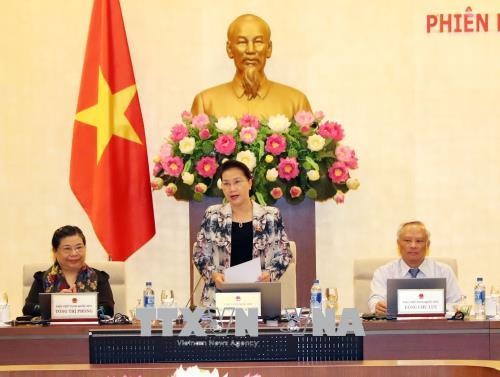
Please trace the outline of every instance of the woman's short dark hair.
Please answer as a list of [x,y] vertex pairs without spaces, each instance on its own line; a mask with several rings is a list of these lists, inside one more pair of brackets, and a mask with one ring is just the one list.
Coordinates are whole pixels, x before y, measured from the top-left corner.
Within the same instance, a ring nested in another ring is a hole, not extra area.
[[54,233],[52,239],[52,247],[54,251],[58,248],[62,239],[66,237],[70,236],[79,235],[82,240],[84,245],[86,245],[86,240],[84,235],[81,229],[76,226],[68,225],[67,225],[57,229]]
[[220,174],[222,179],[222,174],[226,171],[232,168],[236,168],[243,172],[243,173],[249,180],[252,179],[252,174],[249,168],[243,163],[239,161],[235,160],[226,160],[221,166]]

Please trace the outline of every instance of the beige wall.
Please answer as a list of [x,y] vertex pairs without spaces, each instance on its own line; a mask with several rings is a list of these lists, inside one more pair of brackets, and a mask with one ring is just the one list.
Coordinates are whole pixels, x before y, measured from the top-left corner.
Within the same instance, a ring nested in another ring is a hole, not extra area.
[[[200,89],[231,79],[233,68],[224,51],[226,26],[238,15],[250,11],[267,19],[273,30],[274,53],[268,65],[268,76],[299,88],[308,94],[314,109],[321,110],[346,127],[346,143],[356,148],[361,163],[356,175],[363,182],[359,191],[350,193],[342,207],[330,202],[317,205],[317,272],[323,286],[338,286],[343,307],[352,305],[352,262],[355,257],[396,255],[395,234],[399,222],[417,218],[427,223],[432,233],[432,254],[458,258],[460,283],[470,299],[474,276],[483,275],[488,285],[500,283],[498,258],[500,247],[500,175],[499,124],[500,52],[497,32],[462,34],[425,33],[425,15],[436,13],[463,13],[471,1],[331,0],[306,2],[293,0],[267,1],[121,0],[142,108],[150,156],[154,155],[181,111],[190,107],[193,96]],[[88,237],[89,262],[107,258],[94,235],[90,223],[69,188],[68,175],[72,128],[91,8],[91,0],[0,0],[0,199],[2,214],[0,218],[0,291],[8,291],[15,315],[20,312],[22,303],[21,280],[22,263],[50,261],[50,236],[56,227],[68,223],[81,225]],[[155,288],[173,287],[182,306],[188,297],[188,207],[156,191],[154,198],[157,236],[127,261],[129,307],[140,297],[144,281],[151,279]],[[497,0],[473,1],[473,11],[494,14],[500,12]]]

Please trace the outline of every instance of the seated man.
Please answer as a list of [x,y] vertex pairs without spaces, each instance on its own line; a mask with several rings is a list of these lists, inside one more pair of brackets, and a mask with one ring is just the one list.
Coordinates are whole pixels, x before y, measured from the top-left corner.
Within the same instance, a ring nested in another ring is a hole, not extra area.
[[458,302],[461,297],[461,291],[452,269],[446,264],[440,263],[426,257],[430,243],[430,235],[424,224],[419,221],[415,221],[402,224],[399,229],[397,235],[397,244],[401,258],[386,264],[380,267],[375,271],[371,284],[371,293],[368,301],[368,305],[371,312],[383,315],[387,314],[387,305],[386,301],[387,291],[387,279],[398,278],[446,278],[446,302],[451,303]]

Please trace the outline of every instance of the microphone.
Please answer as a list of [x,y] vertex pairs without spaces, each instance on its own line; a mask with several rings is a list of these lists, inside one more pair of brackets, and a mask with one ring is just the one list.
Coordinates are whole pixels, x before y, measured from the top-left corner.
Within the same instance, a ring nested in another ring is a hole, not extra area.
[[184,306],[184,307],[188,307],[189,305],[190,310],[192,310],[196,309],[196,305],[194,305],[194,293],[198,287],[203,278],[203,277],[201,274],[200,276],[194,287],[192,291],[190,291],[189,299],[188,300]]

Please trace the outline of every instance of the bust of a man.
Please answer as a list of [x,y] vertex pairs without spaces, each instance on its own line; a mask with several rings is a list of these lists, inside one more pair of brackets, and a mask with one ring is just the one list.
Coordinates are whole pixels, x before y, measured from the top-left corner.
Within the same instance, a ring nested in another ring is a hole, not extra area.
[[229,58],[234,60],[236,72],[232,81],[203,91],[196,96],[191,109],[193,114],[205,113],[217,117],[227,116],[231,115],[238,118],[246,114],[250,114],[260,118],[267,118],[272,115],[283,114],[291,118],[300,110],[311,111],[309,102],[305,95],[298,90],[282,84],[268,80],[264,72],[267,59],[271,57],[272,51],[271,31],[268,24],[262,19],[254,15],[247,14],[238,17],[230,25],[227,32],[226,50]]

